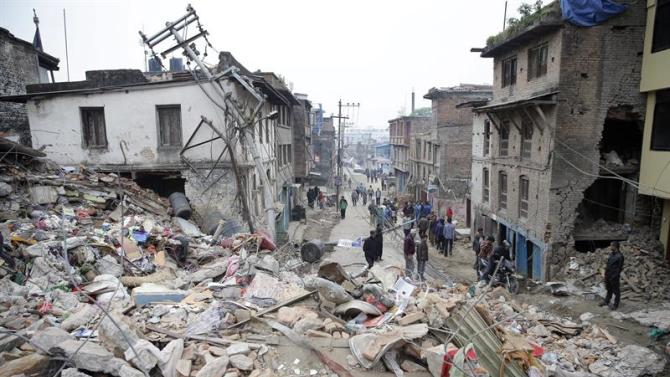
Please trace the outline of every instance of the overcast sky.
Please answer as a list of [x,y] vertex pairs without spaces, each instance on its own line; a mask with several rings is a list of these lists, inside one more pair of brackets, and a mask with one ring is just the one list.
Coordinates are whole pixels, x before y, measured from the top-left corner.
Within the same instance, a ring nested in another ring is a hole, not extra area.
[[[210,35],[210,40],[217,50],[230,52],[250,70],[275,71],[291,83],[295,92],[306,93],[313,103],[322,103],[327,112],[337,112],[337,101],[361,103],[358,113],[348,112],[357,127],[383,127],[403,109],[409,111],[412,87],[416,92],[418,107],[431,105],[423,96],[431,87],[453,86],[462,83],[492,83],[492,61],[469,51],[471,47],[483,47],[487,37],[501,31],[505,0],[278,0],[210,1],[192,0],[192,4]],[[68,0],[0,0],[0,26],[8,29],[17,37],[31,41],[34,34],[31,9],[37,9],[45,52],[61,58],[60,71],[56,73],[56,81],[67,81],[63,29],[63,9],[66,9],[70,74],[70,80],[83,80],[85,70],[121,68],[144,69],[144,55],[138,32],[141,28],[150,35],[185,13],[186,1]],[[508,16],[514,16],[521,0],[509,0]],[[207,62],[216,62],[216,55],[211,50]],[[166,43],[158,48],[166,48],[172,44]]]

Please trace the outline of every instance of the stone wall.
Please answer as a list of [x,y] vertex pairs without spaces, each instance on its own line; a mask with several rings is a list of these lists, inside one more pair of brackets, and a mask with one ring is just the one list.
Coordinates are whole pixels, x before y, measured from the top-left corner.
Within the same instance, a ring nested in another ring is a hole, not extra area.
[[[25,94],[25,84],[39,82],[38,60],[36,51],[27,42],[17,39],[5,29],[0,28],[0,96],[4,96]],[[16,137],[20,143],[30,146],[31,142],[29,122],[24,104],[5,102],[0,102],[0,133],[10,137]]]

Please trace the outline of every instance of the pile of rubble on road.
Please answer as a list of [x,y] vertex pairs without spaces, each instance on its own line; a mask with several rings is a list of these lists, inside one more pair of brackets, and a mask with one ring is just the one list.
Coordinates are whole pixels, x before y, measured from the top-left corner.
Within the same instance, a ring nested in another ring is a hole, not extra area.
[[[0,375],[84,376],[88,374],[128,377],[149,375],[210,377],[235,376],[352,376],[358,370],[395,373],[396,377],[422,371],[437,376],[514,376],[569,375],[570,371],[599,373],[603,368],[620,369],[627,377],[657,373],[664,363],[656,354],[642,347],[620,345],[602,329],[575,324],[536,312],[532,307],[520,308],[499,291],[487,294],[488,288],[417,283],[405,278],[401,267],[348,271],[334,262],[306,264],[293,243],[276,248],[267,235],[242,233],[206,235],[188,219],[170,216],[171,210],[164,199],[118,176],[87,171],[51,174],[7,168],[0,177],[1,232],[5,237],[0,264]],[[588,347],[597,347],[599,352],[588,354]]]
[[[620,248],[624,256],[624,269],[621,275],[621,291],[623,300],[648,303],[670,301],[670,292],[667,288],[667,282],[670,278],[670,267],[664,259],[663,255],[655,245],[657,243],[635,235],[630,241],[621,242]],[[609,251],[606,247],[587,253],[575,252],[575,256],[571,258],[562,275],[566,280],[574,280],[574,285],[589,292],[604,296],[604,289],[603,276]]]

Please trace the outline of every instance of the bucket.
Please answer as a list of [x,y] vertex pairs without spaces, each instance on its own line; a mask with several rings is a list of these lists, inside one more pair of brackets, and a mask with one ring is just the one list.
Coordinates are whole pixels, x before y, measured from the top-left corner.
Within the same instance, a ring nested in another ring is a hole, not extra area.
[[179,192],[175,192],[168,196],[170,204],[173,209],[175,216],[188,220],[191,216],[192,212],[190,205],[184,193]]

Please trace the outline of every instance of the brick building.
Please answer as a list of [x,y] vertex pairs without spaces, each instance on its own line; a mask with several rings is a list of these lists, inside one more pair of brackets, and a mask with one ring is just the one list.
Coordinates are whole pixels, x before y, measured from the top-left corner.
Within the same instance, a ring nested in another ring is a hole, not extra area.
[[[58,70],[59,59],[43,52],[38,29],[35,40],[36,44],[17,38],[6,29],[0,27],[0,96],[4,96],[26,94],[26,84],[44,83],[53,82],[53,71]],[[26,145],[31,146],[31,136],[25,104],[0,102],[0,133],[6,137]],[[46,140],[53,135],[41,134],[42,138]]]
[[389,138],[391,147],[390,154],[393,170],[393,174],[395,178],[396,191],[401,194],[407,194],[407,184],[409,183],[412,166],[410,156],[410,149],[412,134],[418,130],[426,130],[430,128],[431,122],[431,117],[415,116],[404,116],[387,121],[389,124]]
[[637,181],[645,100],[639,93],[640,68],[646,4],[635,1],[624,1],[628,10],[599,25],[584,28],[562,21],[559,3],[554,1],[532,17],[532,24],[505,32],[490,39],[481,56],[494,59],[493,100],[486,105],[478,107],[473,139],[472,186],[473,229],[482,226],[486,232],[511,242],[519,271],[539,281],[552,277],[551,267],[564,264],[575,242],[591,245],[625,237],[622,224],[640,225],[651,211],[648,198],[638,196],[635,187],[614,178],[614,173]]
[[[473,115],[471,109],[459,105],[490,99],[492,94],[490,85],[459,84],[459,86],[444,88],[433,88],[423,97],[432,101],[432,124],[430,132],[425,132],[423,137],[417,137],[420,142],[414,142],[416,148],[421,148],[423,163],[419,175],[423,174],[423,168],[429,169],[428,163],[432,163],[435,169],[432,177],[425,178],[429,181],[429,186],[420,187],[421,196],[427,196],[428,191],[433,191],[433,206],[443,214],[446,207],[451,207],[454,211],[457,221],[467,224],[469,205],[469,186],[471,173],[472,129]],[[432,145],[428,142],[433,139]]]
[[312,127],[312,149],[314,156],[314,166],[316,175],[312,175],[312,181],[318,184],[326,184],[334,179],[336,166],[336,133],[332,116],[327,118],[322,118],[320,127]]

